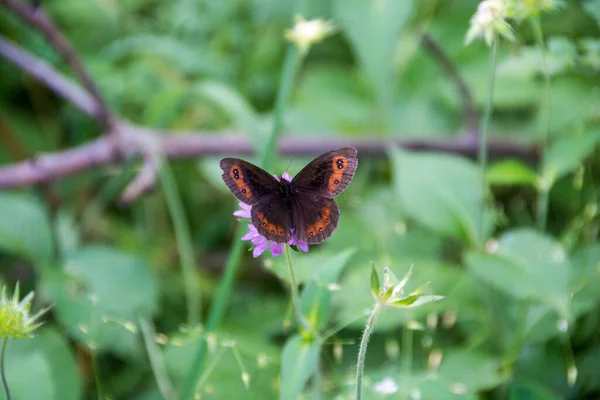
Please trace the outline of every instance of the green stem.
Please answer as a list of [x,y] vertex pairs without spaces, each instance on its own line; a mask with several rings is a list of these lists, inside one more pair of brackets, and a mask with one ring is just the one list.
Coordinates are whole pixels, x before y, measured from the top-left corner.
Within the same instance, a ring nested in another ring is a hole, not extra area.
[[2,382],[6,400],[11,400],[10,390],[9,389],[5,374],[5,354],[8,337],[3,337],[2,342],[2,348],[0,356],[0,373],[2,377]]
[[96,351],[93,346],[89,347],[92,364],[93,373],[96,386],[97,395],[99,400],[103,400],[107,397],[104,394],[103,387],[100,376],[98,360],[97,356]]
[[262,167],[267,170],[272,168],[276,159],[277,153],[277,145],[280,135],[283,122],[283,114],[294,82],[294,78],[303,58],[294,44],[290,44],[287,48],[284,63],[284,67],[277,96],[274,110],[272,130],[261,154],[262,163]]
[[[287,49],[283,72],[278,91],[275,105],[273,126],[269,137],[261,153],[261,164],[263,168],[272,168],[277,152],[277,144],[279,140],[283,118],[283,112],[293,85],[294,78],[303,58],[301,57],[294,44],[290,44]],[[205,331],[210,332],[216,329],[220,323],[228,305],[237,272],[241,263],[243,244],[240,240],[236,240],[232,247],[223,278],[219,286],[215,299],[211,305]],[[180,399],[185,400],[192,399],[196,384],[202,375],[202,366],[206,352],[206,342],[201,340],[193,364],[186,379]],[[236,237],[241,237],[242,227],[238,227]],[[297,12],[301,4],[299,0],[296,5]]]
[[412,363],[413,357],[412,353],[413,339],[413,331],[406,326],[405,324],[402,335],[402,368],[404,380],[404,388],[403,392],[407,393],[408,384],[410,383],[410,375],[412,368]]
[[368,319],[361,339],[358,356],[356,378],[356,384],[355,399],[360,400],[362,395],[362,381],[364,370],[364,365],[366,357],[368,343],[374,329],[376,320],[383,308],[381,303],[377,301]]
[[297,284],[292,263],[290,247],[286,243],[285,248],[286,259],[288,266],[288,270],[290,281],[292,300],[295,313],[298,325],[303,329],[308,332],[314,331],[304,316],[302,312],[297,289]]
[[162,354],[157,344],[154,340],[155,335],[155,331],[154,327],[148,319],[141,316],[137,318],[140,325],[142,335],[150,363],[156,382],[163,399],[168,400],[173,398],[175,392],[167,374]]
[[198,323],[200,316],[200,293],[196,286],[195,271],[194,253],[188,225],[185,215],[175,177],[166,158],[161,157],[159,177],[162,186],[171,220],[174,226],[175,235],[182,266],[184,289],[187,306],[187,324],[194,325]]
[[542,142],[542,155],[540,159],[540,173],[542,177],[542,181],[541,185],[538,189],[538,196],[536,210],[536,225],[539,231],[543,231],[546,229],[549,201],[549,193],[551,185],[549,182],[546,182],[544,168],[546,155],[548,151],[549,141],[550,120],[551,108],[551,83],[550,76],[547,64],[546,50],[541,23],[539,17],[534,17],[530,19],[536,41],[540,50],[544,72],[544,81],[548,104],[545,117],[545,124]]
[[493,107],[493,103],[495,83],[496,67],[497,43],[498,39],[494,38],[490,52],[490,60],[488,82],[488,94],[486,106],[483,117],[479,143],[478,157],[481,171],[481,195],[482,201],[481,203],[479,232],[481,240],[480,246],[484,245],[485,212],[487,187],[486,180],[486,173],[488,157],[488,146],[490,123]]

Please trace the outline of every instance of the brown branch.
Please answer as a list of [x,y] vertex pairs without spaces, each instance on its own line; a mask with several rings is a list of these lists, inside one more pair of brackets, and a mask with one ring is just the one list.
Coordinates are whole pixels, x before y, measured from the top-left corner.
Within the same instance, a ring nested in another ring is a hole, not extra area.
[[468,133],[473,136],[478,136],[479,128],[479,115],[474,105],[470,90],[466,83],[461,76],[454,63],[438,44],[432,36],[427,33],[422,33],[422,45],[444,70],[447,75],[454,83],[458,91],[462,104],[464,121],[467,128]]
[[109,127],[112,121],[110,110],[100,94],[93,80],[85,68],[75,51],[61,32],[46,15],[42,10],[20,0],[0,0],[0,4],[4,5],[13,12],[22,18],[43,34],[48,41],[53,46],[63,59],[73,70],[83,86],[92,97],[94,106],[93,114],[105,127]]
[[[239,132],[225,132],[217,135],[205,132],[168,132],[132,125],[116,118],[108,131],[113,133],[73,148],[46,154],[14,164],[0,167],[0,189],[28,186],[61,178],[93,168],[121,162],[125,156],[143,159],[141,171],[125,190],[121,200],[130,202],[153,186],[161,154],[170,159],[179,159],[210,155],[249,155],[253,153],[253,148],[246,134]],[[393,146],[401,146],[407,149],[448,152],[471,156],[477,153],[477,138],[470,135],[464,135],[457,139],[420,140],[414,139],[395,139],[391,140],[375,139],[350,140],[340,138],[320,139],[331,135],[325,134],[308,138],[302,133],[281,138],[279,149],[284,156],[320,154],[332,149],[350,145],[356,147],[362,155],[383,155]],[[54,92],[86,113],[96,118],[93,97],[63,76],[47,63],[6,40],[0,39],[0,55],[50,87]],[[514,157],[536,161],[538,157],[537,147],[524,145],[504,140],[491,140],[490,145],[490,157]],[[373,138],[378,135],[366,133],[362,137]]]

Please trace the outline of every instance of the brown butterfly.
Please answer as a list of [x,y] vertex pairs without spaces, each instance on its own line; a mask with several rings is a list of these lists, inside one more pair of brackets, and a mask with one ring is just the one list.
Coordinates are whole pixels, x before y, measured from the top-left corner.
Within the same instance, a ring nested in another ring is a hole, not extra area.
[[290,181],[283,178],[279,180],[255,165],[237,158],[223,158],[219,164],[223,171],[223,180],[234,195],[242,202],[252,206],[251,213],[252,223],[260,234],[272,241],[280,243],[287,243],[293,235],[298,240],[313,244],[321,243],[332,234],[338,224],[340,213],[333,198],[340,194],[352,180],[358,164],[357,150],[351,146],[322,154],[307,165]]

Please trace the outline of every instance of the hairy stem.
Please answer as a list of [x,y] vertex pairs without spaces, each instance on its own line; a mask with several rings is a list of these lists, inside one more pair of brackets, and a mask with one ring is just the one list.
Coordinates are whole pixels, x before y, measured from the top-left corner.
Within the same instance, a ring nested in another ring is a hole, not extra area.
[[486,171],[488,159],[488,143],[489,139],[490,123],[493,107],[494,90],[495,86],[496,65],[497,43],[498,39],[494,38],[490,52],[490,60],[488,82],[488,96],[480,133],[478,157],[480,167],[481,179],[481,203],[479,227],[479,233],[481,241],[479,245],[483,246],[484,241],[485,217],[485,208],[487,201],[487,196]]
[[9,337],[3,337],[2,342],[2,348],[0,356],[0,374],[2,377],[2,382],[6,400],[11,400],[10,390],[9,389],[5,374],[5,355],[8,338]]
[[364,370],[364,365],[366,357],[368,343],[373,332],[377,318],[383,309],[383,305],[379,302],[377,302],[374,307],[368,319],[361,339],[358,356],[356,378],[355,399],[360,400],[362,395],[362,382]]

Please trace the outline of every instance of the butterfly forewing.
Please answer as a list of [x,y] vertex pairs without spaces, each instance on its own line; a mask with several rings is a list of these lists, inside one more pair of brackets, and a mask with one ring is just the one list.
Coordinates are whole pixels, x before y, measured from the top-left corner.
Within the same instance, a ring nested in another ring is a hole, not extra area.
[[220,166],[223,171],[222,178],[230,190],[240,201],[249,205],[254,205],[264,198],[278,192],[279,182],[267,172],[252,164],[243,160],[235,158],[225,158],[220,161]]
[[357,150],[351,147],[347,147],[326,153],[325,153],[312,161],[295,176],[292,182],[296,187],[299,192],[308,193],[322,196],[328,198],[333,198],[340,194],[348,185],[351,181],[358,165]]

